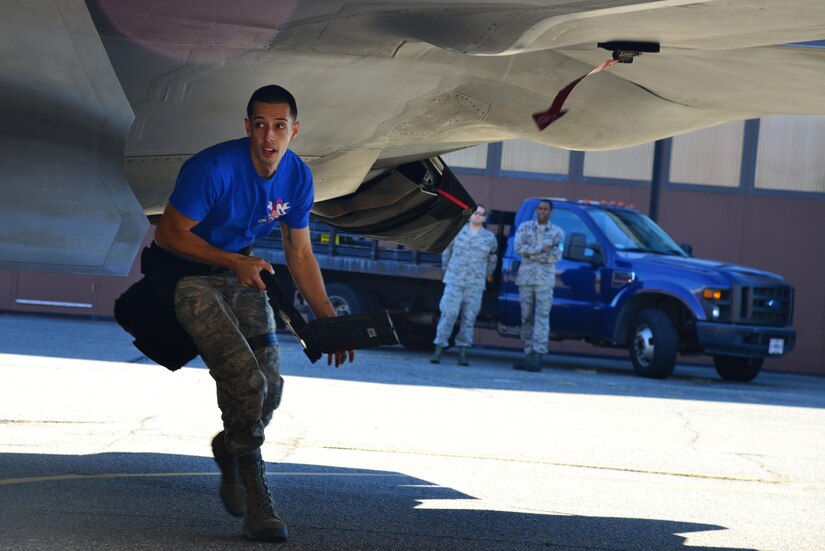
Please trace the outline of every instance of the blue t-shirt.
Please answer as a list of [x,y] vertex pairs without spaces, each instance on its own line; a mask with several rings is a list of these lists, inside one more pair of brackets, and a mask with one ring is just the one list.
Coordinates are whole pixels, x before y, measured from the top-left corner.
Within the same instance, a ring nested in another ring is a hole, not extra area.
[[309,167],[292,151],[287,150],[274,175],[269,179],[262,178],[256,171],[252,162],[249,137],[221,143],[203,150],[185,162],[181,169],[174,189],[169,201],[182,214],[199,222],[191,231],[215,247],[228,251],[236,252],[270,233],[278,222],[293,228],[307,227],[314,198],[313,180]]

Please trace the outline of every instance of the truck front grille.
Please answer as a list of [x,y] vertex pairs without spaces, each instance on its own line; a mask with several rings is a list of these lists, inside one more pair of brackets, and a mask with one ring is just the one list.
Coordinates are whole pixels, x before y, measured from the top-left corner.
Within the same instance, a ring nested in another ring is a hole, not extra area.
[[738,308],[733,308],[739,314],[733,323],[742,324],[772,326],[788,326],[792,324],[793,302],[793,288],[785,285],[777,286],[751,287],[740,287],[736,289],[738,295]]

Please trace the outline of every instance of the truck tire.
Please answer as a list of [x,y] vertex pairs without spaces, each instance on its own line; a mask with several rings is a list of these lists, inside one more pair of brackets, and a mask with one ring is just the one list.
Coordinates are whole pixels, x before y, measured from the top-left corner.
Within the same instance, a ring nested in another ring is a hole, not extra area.
[[764,362],[764,358],[757,358],[739,357],[723,355],[715,355],[713,358],[715,368],[720,377],[725,380],[744,382],[751,382],[760,372]]
[[435,339],[436,327],[418,324],[403,322],[396,325],[399,341],[407,350],[424,351],[430,351],[434,349],[433,339]]
[[643,377],[661,379],[670,376],[675,368],[677,353],[678,336],[668,315],[659,310],[647,309],[639,312],[634,319],[628,345],[629,352],[633,367],[637,374]]
[[335,310],[337,316],[350,315],[368,312],[374,309],[374,302],[368,292],[356,286],[342,283],[330,283],[326,285],[326,291],[332,305]]

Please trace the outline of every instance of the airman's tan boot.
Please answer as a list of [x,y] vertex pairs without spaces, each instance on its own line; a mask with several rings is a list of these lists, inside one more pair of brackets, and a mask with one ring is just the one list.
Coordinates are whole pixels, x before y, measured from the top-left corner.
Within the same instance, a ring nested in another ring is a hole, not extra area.
[[265,466],[259,449],[251,454],[238,458],[239,470],[246,489],[246,509],[243,526],[247,538],[254,541],[283,542],[288,539],[288,531],[287,526],[280,518],[275,509],[266,479]]

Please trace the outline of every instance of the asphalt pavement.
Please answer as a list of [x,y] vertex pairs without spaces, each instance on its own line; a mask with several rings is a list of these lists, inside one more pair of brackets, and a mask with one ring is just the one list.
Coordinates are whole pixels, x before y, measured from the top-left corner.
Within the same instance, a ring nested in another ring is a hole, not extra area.
[[224,512],[217,494],[219,475],[208,444],[221,425],[213,383],[199,359],[174,374],[150,362],[131,346],[130,337],[111,321],[0,313],[0,550],[163,549],[188,550],[280,548],[286,550],[649,550],[694,549],[825,550],[825,378],[766,372],[751,383],[722,382],[711,368],[679,366],[674,377],[661,381],[638,378],[625,360],[551,355],[540,374],[512,370],[517,354],[499,350],[473,350],[470,367],[456,366],[456,355],[448,350],[441,365],[429,364],[428,355],[391,347],[358,352],[355,364],[337,369],[308,361],[288,335],[281,335],[285,396],[268,430],[263,452],[277,505],[290,527],[290,541],[280,545],[248,543],[240,533],[240,521]]

